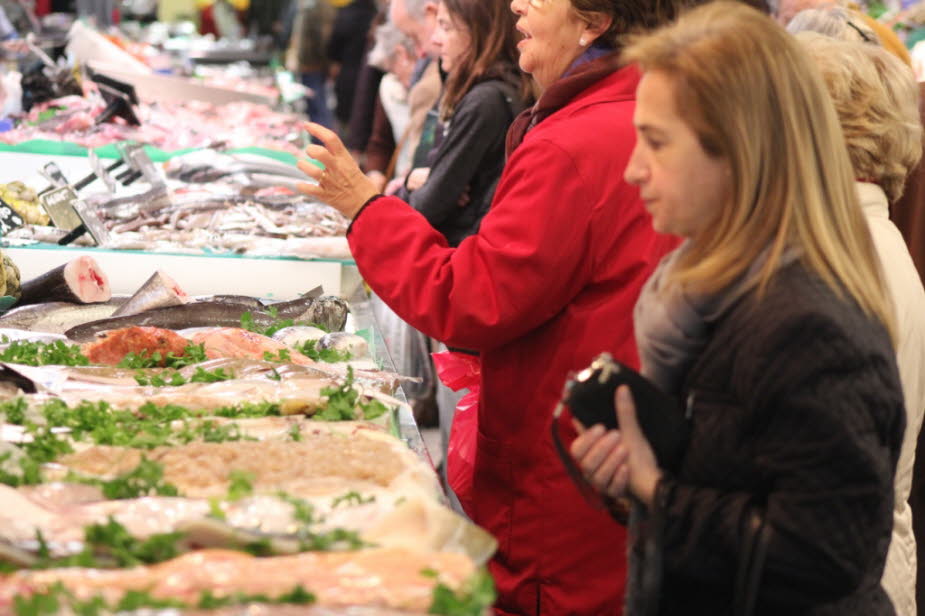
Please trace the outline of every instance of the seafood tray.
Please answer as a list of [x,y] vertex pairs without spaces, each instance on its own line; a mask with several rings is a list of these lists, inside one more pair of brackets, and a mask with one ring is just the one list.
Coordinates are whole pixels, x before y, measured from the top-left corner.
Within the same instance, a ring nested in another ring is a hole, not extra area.
[[[493,586],[484,566],[497,545],[490,535],[448,509],[384,347],[361,293],[350,306],[350,329],[366,330],[365,336],[336,331],[346,324],[346,302],[312,292],[289,302],[269,303],[239,295],[190,298],[168,275],[157,271],[133,296],[89,304],[31,304],[0,317],[6,348],[0,343],[0,559],[0,614],[118,613],[170,608],[172,613],[367,616],[481,613],[493,603]],[[72,282],[76,296],[109,292],[100,276],[93,290]],[[99,265],[77,260],[74,271],[95,270]],[[330,333],[301,324],[305,318],[323,325]],[[182,323],[192,326],[182,330],[153,327]],[[239,328],[227,322],[240,311]]]

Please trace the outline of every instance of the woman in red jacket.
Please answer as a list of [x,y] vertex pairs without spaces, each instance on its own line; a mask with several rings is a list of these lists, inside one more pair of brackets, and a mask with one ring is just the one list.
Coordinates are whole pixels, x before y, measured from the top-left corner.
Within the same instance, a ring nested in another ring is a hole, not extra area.
[[674,15],[674,3],[643,0],[513,0],[511,7],[518,17],[520,68],[531,74],[543,92],[536,105],[516,118],[508,135],[508,159],[493,200],[478,232],[452,248],[422,215],[397,198],[380,196],[333,132],[311,123],[307,128],[325,145],[308,147],[307,154],[324,164],[324,171],[306,162],[299,166],[319,183],[302,185],[303,192],[332,205],[353,221],[347,237],[361,273],[378,295],[413,327],[450,345],[481,352],[482,379],[471,493],[459,494],[473,520],[494,534],[500,547],[490,566],[500,593],[495,609],[501,614],[620,614],[625,574],[625,533],[605,512],[589,505],[567,477],[548,437],[551,415],[568,372],[582,368],[604,349],[628,364],[638,365],[631,315],[639,290],[660,257],[677,245],[675,239],[655,233],[636,189],[621,179],[635,141],[632,119],[638,71],[618,63],[621,35],[633,29],[651,27]]

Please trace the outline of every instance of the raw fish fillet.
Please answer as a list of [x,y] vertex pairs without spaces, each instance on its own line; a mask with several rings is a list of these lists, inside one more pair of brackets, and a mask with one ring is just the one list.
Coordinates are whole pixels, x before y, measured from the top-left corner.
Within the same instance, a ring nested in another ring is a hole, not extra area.
[[183,355],[186,347],[191,342],[170,330],[153,327],[131,327],[102,333],[99,340],[82,345],[82,352],[94,363],[108,365],[117,365],[129,353],[139,354],[144,353],[151,357],[154,353],[159,353],[162,359],[161,366],[165,362],[167,353],[171,353],[175,356]]
[[279,596],[299,585],[316,595],[318,605],[333,606],[360,605],[426,611],[431,603],[433,589],[438,580],[421,572],[431,570],[437,573],[441,582],[453,588],[459,588],[476,570],[468,556],[456,553],[423,553],[394,548],[348,552],[311,552],[290,556],[255,558],[240,552],[221,550],[206,550],[190,553],[157,565],[118,570],[72,568],[16,572],[0,582],[0,613],[11,614],[14,597],[35,594],[60,581],[79,598],[86,599],[101,594],[110,602],[115,602],[128,590],[148,591],[153,597],[178,599],[188,603],[196,603],[202,591],[209,590],[215,595],[221,596],[238,592]]
[[302,365],[312,365],[316,363],[306,356],[271,338],[240,328],[217,328],[212,330],[198,333],[193,336],[193,343],[198,344],[204,344],[207,357],[211,359],[224,358],[237,358],[264,359],[264,353],[271,353],[275,358],[279,356],[280,351],[284,351],[289,354],[289,362]]

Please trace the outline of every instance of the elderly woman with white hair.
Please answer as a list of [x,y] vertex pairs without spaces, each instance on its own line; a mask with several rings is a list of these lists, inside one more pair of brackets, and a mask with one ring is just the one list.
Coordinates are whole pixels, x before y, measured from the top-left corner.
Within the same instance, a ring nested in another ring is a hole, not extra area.
[[803,32],[797,35],[820,69],[832,97],[841,122],[856,179],[857,190],[896,309],[898,329],[897,357],[907,413],[907,424],[895,481],[894,523],[892,537],[882,583],[900,616],[915,616],[916,549],[909,499],[917,438],[925,411],[925,292],[901,234],[889,218],[889,206],[901,197],[907,174],[916,167],[922,154],[922,127],[917,106],[918,88],[911,70],[885,50],[875,45],[837,40],[812,32]]

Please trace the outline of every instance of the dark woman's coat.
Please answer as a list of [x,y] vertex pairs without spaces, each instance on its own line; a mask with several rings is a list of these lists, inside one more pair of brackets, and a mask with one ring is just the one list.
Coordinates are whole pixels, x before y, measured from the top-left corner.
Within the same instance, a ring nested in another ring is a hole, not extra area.
[[[693,396],[692,442],[675,479],[668,482],[664,541],[665,569],[660,614],[729,614],[739,557],[743,552],[743,534],[750,506],[763,511],[771,531],[756,615],[892,615],[894,611],[880,583],[892,526],[892,483],[905,425],[902,395],[892,347],[883,327],[869,319],[852,300],[841,299],[797,262],[782,269],[760,303],[750,296],[740,302],[721,323],[687,378],[684,397]],[[639,553],[634,551],[633,569]]]
[[490,205],[505,162],[505,138],[509,125],[525,106],[515,86],[501,79],[492,79],[477,84],[463,96],[444,130],[444,135],[438,148],[433,151],[429,161],[430,173],[426,182],[406,199],[439,231],[444,235],[451,246],[457,246],[466,237],[476,232]]

